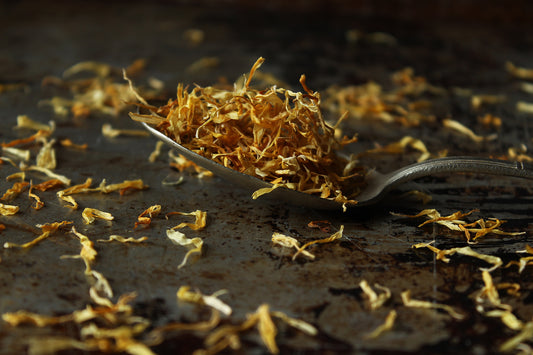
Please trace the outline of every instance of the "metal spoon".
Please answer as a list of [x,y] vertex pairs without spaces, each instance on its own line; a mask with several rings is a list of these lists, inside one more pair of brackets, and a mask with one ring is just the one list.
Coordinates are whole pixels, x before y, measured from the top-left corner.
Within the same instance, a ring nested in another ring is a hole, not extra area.
[[[364,206],[376,203],[386,195],[390,190],[399,185],[418,178],[440,173],[475,173],[517,177],[529,179],[533,179],[533,166],[519,162],[514,162],[483,158],[459,156],[433,159],[410,165],[386,174],[382,174],[375,171],[368,173],[366,177],[367,186],[356,198],[358,202],[355,207]],[[249,190],[251,194],[258,189],[272,187],[272,184],[257,178],[226,167],[189,150],[146,123],[140,122],[150,133],[176,150],[186,158],[229,182]],[[285,188],[278,188],[263,196],[274,200],[283,201],[295,205],[318,209],[336,210],[342,207],[340,203],[313,195]]]

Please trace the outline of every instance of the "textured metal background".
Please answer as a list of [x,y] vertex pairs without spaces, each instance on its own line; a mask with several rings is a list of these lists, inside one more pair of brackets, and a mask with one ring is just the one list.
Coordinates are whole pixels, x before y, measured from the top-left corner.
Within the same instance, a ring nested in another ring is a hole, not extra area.
[[[406,128],[351,122],[349,129],[360,133],[360,149],[394,141],[408,134],[423,139],[432,153],[447,147],[449,154],[499,155],[522,143],[531,148],[531,116],[515,112],[516,100],[532,100],[503,69],[506,60],[530,67],[533,59],[533,31],[526,22],[512,22],[496,18],[496,24],[467,22],[467,15],[426,17],[427,9],[417,15],[415,6],[401,21],[375,8],[358,15],[356,6],[348,12],[286,10],[280,5],[269,7],[233,7],[234,3],[205,3],[201,6],[170,2],[153,3],[101,2],[84,3],[83,10],[72,3],[18,2],[1,4],[0,39],[0,83],[24,82],[29,89],[0,93],[0,142],[25,136],[14,129],[16,115],[25,114],[44,123],[55,119],[58,125],[55,136],[90,145],[85,153],[58,147],[58,172],[81,184],[87,177],[110,182],[142,178],[151,188],[123,196],[92,194],[77,197],[82,209],[72,212],[51,192],[39,193],[47,205],[40,211],[32,210],[26,197],[15,200],[22,210],[16,217],[0,219],[8,228],[0,234],[1,243],[30,241],[35,235],[19,226],[73,219],[78,230],[94,240],[114,234],[150,238],[141,245],[96,244],[99,255],[94,267],[108,278],[116,295],[137,291],[136,311],[159,326],[171,321],[194,321],[195,308],[177,303],[175,293],[181,285],[190,285],[208,294],[224,288],[230,292],[222,298],[235,309],[229,322],[236,322],[265,302],[273,308],[314,324],[321,333],[313,338],[285,328],[277,338],[283,353],[406,352],[440,353],[449,352],[492,353],[497,346],[514,334],[475,312],[471,294],[482,287],[479,261],[455,256],[450,264],[435,261],[431,251],[411,249],[413,243],[434,241],[438,248],[465,246],[464,237],[435,226],[417,227],[418,221],[391,216],[388,212],[415,213],[424,208],[437,208],[444,214],[478,208],[477,217],[506,219],[503,230],[527,232],[521,237],[487,237],[476,246],[476,250],[501,256],[505,261],[516,258],[515,252],[531,242],[533,210],[531,183],[519,180],[466,176],[425,178],[413,186],[434,196],[427,206],[395,194],[378,206],[342,213],[326,213],[285,205],[253,202],[239,189],[216,178],[199,179],[184,173],[185,182],[177,187],[163,186],[162,180],[181,176],[168,167],[166,153],[153,164],[146,159],[156,143],[153,138],[104,138],[101,133],[102,123],[110,122],[114,127],[139,128],[125,113],[116,118],[97,115],[79,121],[55,117],[50,109],[39,107],[38,102],[59,93],[40,84],[45,75],[60,75],[67,67],[84,60],[99,60],[122,68],[138,58],[148,58],[146,74],[163,80],[170,96],[178,82],[211,84],[221,75],[233,81],[261,55],[267,59],[263,68],[297,88],[299,74],[306,73],[309,87],[320,91],[331,85],[361,84],[369,80],[387,82],[390,72],[409,66],[435,86],[471,88],[475,93],[507,94],[507,102],[486,109],[505,120],[497,141],[479,145],[433,126]],[[23,309],[49,315],[70,313],[90,302],[81,260],[60,260],[61,255],[79,253],[79,241],[62,231],[28,251],[0,250],[0,313]],[[180,270],[176,269],[186,250],[171,244],[164,233],[175,221],[156,218],[149,229],[132,230],[137,215],[152,204],[162,204],[163,212],[207,210],[208,224],[204,230],[187,234],[203,238],[207,249],[200,259]],[[276,231],[307,241],[328,236],[306,226],[312,220],[329,220],[335,228],[345,225],[344,240],[315,248],[316,261],[292,260],[271,246],[271,234]],[[0,322],[0,353],[22,353],[27,348],[23,340],[29,336],[51,334],[77,335],[77,329],[63,328],[10,327]],[[533,314],[530,267],[520,276],[514,268],[496,270],[494,278],[522,284],[521,297],[510,298],[520,319],[529,320]],[[398,295],[409,288],[415,298],[450,304],[469,314],[465,320],[457,322],[444,313],[404,308]],[[438,118],[451,117],[479,130],[467,98],[448,97],[436,100]],[[394,295],[390,303],[374,313],[366,309],[359,283],[363,279],[389,287]],[[200,334],[179,333],[154,349],[157,353],[186,353],[203,346]],[[399,41],[395,46],[368,43],[348,44],[344,36],[347,29],[388,32]],[[398,309],[397,327],[376,340],[366,340],[363,335],[383,322],[389,309]],[[80,215],[83,207],[95,207],[113,213],[115,221],[84,225]],[[204,55],[221,59],[218,68],[192,74],[184,69]],[[190,47],[181,36],[189,27],[205,30],[205,42]],[[255,332],[244,335],[244,353],[265,353]],[[6,164],[0,167],[0,192],[12,185],[3,178],[17,170]],[[414,159],[411,155],[387,163],[371,162],[384,171]]]

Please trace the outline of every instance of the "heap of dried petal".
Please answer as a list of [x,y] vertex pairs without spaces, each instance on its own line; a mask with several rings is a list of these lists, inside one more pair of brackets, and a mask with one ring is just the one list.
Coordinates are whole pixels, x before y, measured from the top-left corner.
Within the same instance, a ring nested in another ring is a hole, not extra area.
[[304,75],[300,81],[305,92],[297,92],[275,87],[261,91],[250,89],[251,78],[264,61],[261,57],[253,66],[246,81],[235,86],[233,90],[217,89],[213,87],[195,87],[190,93],[179,84],[176,99],[161,107],[151,106],[140,100],[142,107],[150,110],[151,114],[129,113],[132,119],[155,125],[157,129],[191,150],[227,167],[269,182],[344,203],[349,202],[356,203],[351,198],[357,194],[363,180],[362,167],[355,167],[348,173],[344,169],[348,162],[336,155],[337,149],[356,140],[345,138],[339,141],[335,136],[336,126],[331,126],[324,121],[320,109],[320,95],[306,87]]

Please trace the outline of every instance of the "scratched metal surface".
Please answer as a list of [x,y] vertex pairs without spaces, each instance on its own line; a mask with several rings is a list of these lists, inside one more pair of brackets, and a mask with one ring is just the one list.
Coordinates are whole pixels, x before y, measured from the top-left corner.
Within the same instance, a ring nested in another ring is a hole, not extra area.
[[[87,60],[96,60],[122,67],[141,57],[149,60],[145,75],[163,79],[170,96],[177,82],[209,84],[221,75],[233,80],[246,71],[259,55],[268,59],[263,68],[295,87],[300,74],[306,73],[310,87],[319,91],[333,84],[359,84],[371,80],[385,82],[392,71],[410,66],[436,86],[471,88],[475,93],[507,94],[507,102],[485,109],[505,119],[496,141],[480,145],[431,125],[409,128],[349,122],[347,129],[359,132],[359,150],[394,141],[406,135],[422,138],[433,153],[445,148],[452,154],[501,155],[520,144],[531,147],[531,116],[515,112],[515,101],[533,99],[517,89],[517,83],[502,69],[506,59],[527,66],[533,57],[533,31],[524,32],[523,24],[502,23],[501,28],[485,24],[403,21],[336,14],[326,17],[313,12],[300,16],[250,9],[246,12],[210,7],[193,7],[166,2],[152,5],[95,2],[80,11],[68,3],[44,10],[38,2],[18,2],[4,6],[0,44],[0,79],[1,83],[26,82],[27,89],[0,93],[0,142],[26,136],[12,128],[19,113],[43,122],[57,120],[55,136],[89,144],[86,153],[57,147],[58,171],[79,184],[89,177],[110,182],[141,178],[151,188],[123,196],[94,194],[78,196],[81,209],[72,211],[56,198],[55,191],[40,193],[47,206],[35,212],[25,195],[13,201],[22,207],[17,216],[0,218],[7,228],[0,233],[0,242],[27,242],[34,237],[30,226],[53,221],[70,220],[93,241],[115,234],[138,237],[147,236],[149,241],[141,245],[95,244],[99,255],[93,267],[107,277],[116,295],[136,291],[135,312],[151,320],[155,326],[174,321],[196,321],[200,316],[194,307],[176,303],[176,289],[185,284],[209,294],[224,288],[229,292],[221,298],[235,310],[226,322],[235,324],[263,303],[316,326],[320,333],[313,337],[282,327],[276,339],[283,353],[443,353],[448,352],[488,354],[516,333],[477,313],[471,295],[483,286],[479,267],[486,264],[466,257],[455,257],[449,265],[436,260],[430,250],[410,248],[414,243],[434,241],[438,248],[466,246],[463,236],[435,226],[416,227],[420,221],[396,217],[388,212],[415,213],[424,208],[436,208],[444,214],[479,209],[474,218],[505,218],[504,231],[526,231],[522,236],[487,237],[474,246],[478,251],[500,256],[504,261],[517,259],[515,252],[531,242],[533,197],[530,181],[458,175],[427,178],[401,190],[414,188],[430,193],[434,200],[425,205],[402,196],[399,190],[378,206],[341,213],[314,211],[274,203],[253,201],[239,189],[217,178],[201,179],[169,169],[166,153],[152,164],[147,159],[155,144],[154,138],[102,137],[101,125],[109,121],[114,127],[139,128],[125,114],[115,117],[96,115],[79,121],[57,117],[37,103],[57,93],[40,85],[44,75],[59,75],[72,64]],[[49,315],[67,314],[91,302],[81,260],[60,259],[61,255],[79,253],[79,242],[69,233],[60,232],[27,251],[5,249],[0,252],[0,314],[22,309]],[[209,222],[204,230],[187,234],[204,238],[206,249],[202,257],[178,271],[185,249],[171,244],[164,233],[175,221],[157,217],[148,229],[133,230],[137,215],[150,205],[161,204],[164,212],[206,210]],[[330,235],[307,227],[311,220],[329,220],[334,228],[345,227],[342,241],[315,247],[316,260],[293,260],[270,242],[273,232],[282,232],[305,242]],[[0,353],[25,353],[28,337],[62,334],[76,338],[78,329],[72,326],[39,328],[31,326],[12,327],[0,322]],[[514,268],[495,270],[494,279],[521,283],[520,297],[503,296],[522,320],[530,320],[533,313],[530,268],[519,275]],[[435,100],[439,118],[451,117],[480,130],[467,99],[451,95]],[[203,333],[176,332],[153,350],[157,353],[188,353],[202,346]],[[410,289],[414,298],[452,305],[468,316],[462,321],[455,320],[443,312],[402,307],[400,292]],[[389,287],[393,298],[381,310],[368,311],[359,283],[362,279]],[[343,34],[353,27],[368,32],[383,31],[394,36],[399,44],[390,46],[364,42],[348,45]],[[82,207],[92,207],[113,213],[115,221],[84,225],[80,216]],[[390,309],[398,310],[395,328],[375,340],[366,339],[364,335],[382,323]],[[184,68],[205,55],[220,57],[219,67],[194,74]],[[244,334],[242,353],[267,353],[255,331]],[[188,27],[205,30],[205,42],[190,47],[181,36]],[[382,171],[413,160],[414,156],[406,155],[391,162],[368,161]],[[8,164],[0,166],[0,189],[2,193],[12,185],[3,178],[18,170]],[[184,176],[184,184],[166,187],[161,181]]]

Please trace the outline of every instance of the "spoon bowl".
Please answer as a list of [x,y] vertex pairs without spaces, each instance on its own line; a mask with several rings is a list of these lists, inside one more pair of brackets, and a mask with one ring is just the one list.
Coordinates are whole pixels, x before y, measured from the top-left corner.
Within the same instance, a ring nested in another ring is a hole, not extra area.
[[[455,156],[428,160],[406,166],[386,174],[382,174],[376,171],[369,172],[365,178],[366,186],[356,198],[359,203],[347,207],[360,207],[377,203],[391,190],[399,185],[415,179],[436,174],[473,173],[524,178],[533,180],[533,166],[526,163],[484,158],[463,156]],[[157,138],[170,146],[186,158],[201,167],[212,172],[228,182],[244,188],[251,194],[260,189],[273,187],[273,185],[254,176],[248,175],[224,166],[198,154],[186,148],[146,123],[141,122],[145,129]],[[274,200],[286,202],[290,204],[314,209],[331,210],[338,210],[343,208],[342,203],[283,187],[279,187],[257,199],[268,198]]]

